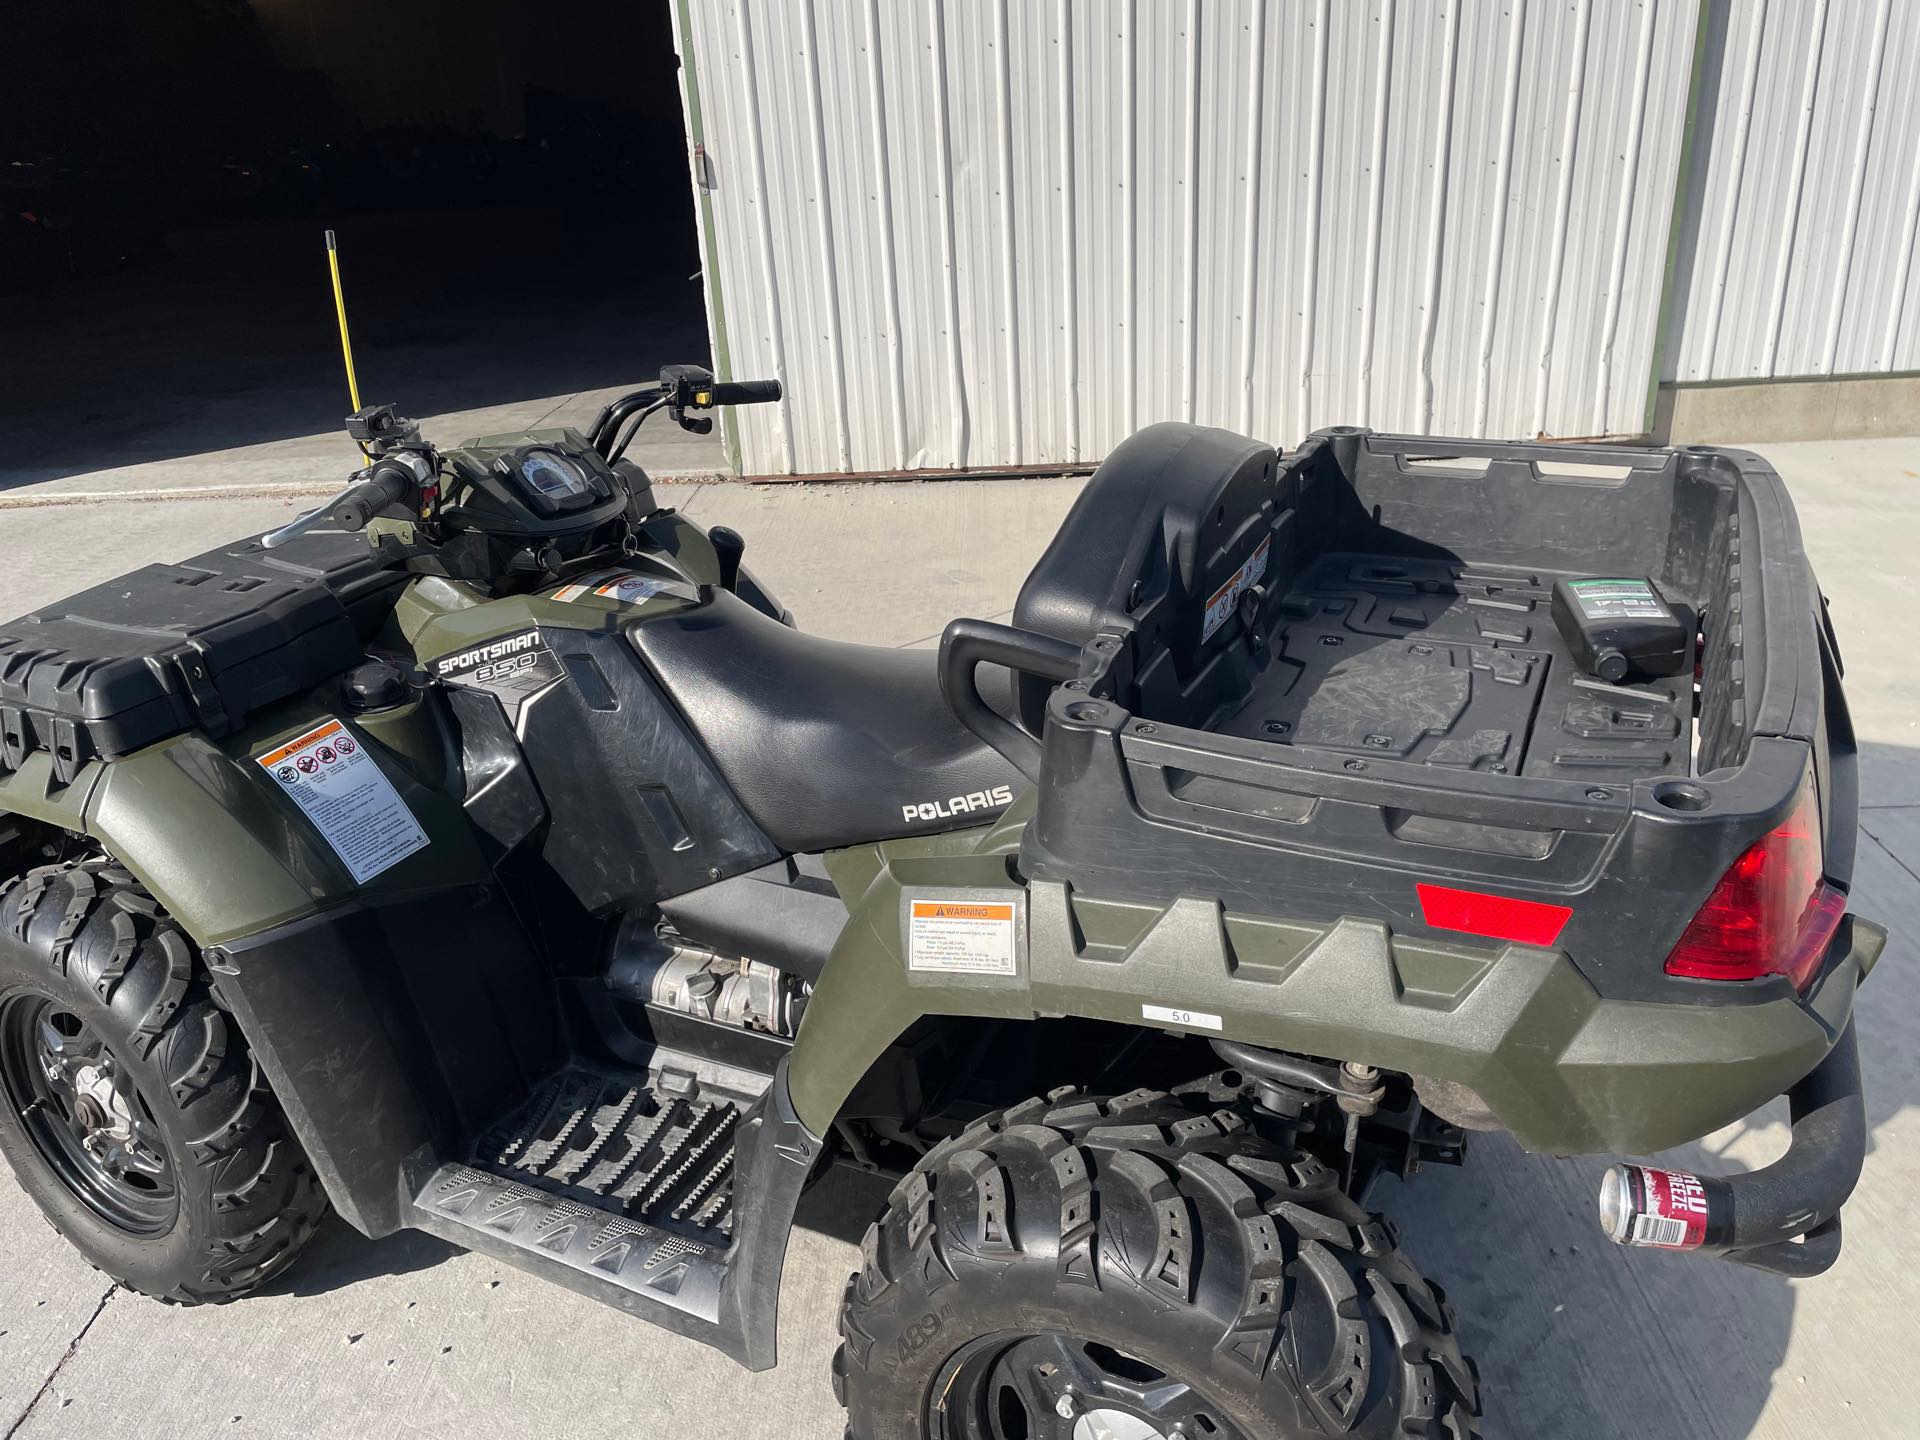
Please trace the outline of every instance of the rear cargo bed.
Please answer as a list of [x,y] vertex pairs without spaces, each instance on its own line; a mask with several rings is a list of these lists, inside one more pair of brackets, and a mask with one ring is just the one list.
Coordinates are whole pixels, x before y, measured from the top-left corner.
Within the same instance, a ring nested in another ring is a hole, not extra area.
[[[1756,503],[1784,497],[1770,471],[1758,468],[1774,494],[1759,493],[1722,454],[1617,448],[1581,451],[1335,432],[1311,441],[1277,468],[1266,507],[1216,503],[1211,522],[1220,539],[1199,536],[1215,610],[1237,573],[1258,581],[1226,617],[1212,613],[1195,633],[1177,616],[1143,634],[1165,653],[1140,655],[1142,717],[1250,739],[1514,776],[1575,782],[1687,776],[1695,767],[1691,742],[1696,710],[1703,724],[1700,770],[1736,765],[1750,734],[1749,679],[1765,666],[1768,613],[1750,601],[1762,585],[1761,558],[1780,546],[1765,539]],[[1667,601],[1704,627],[1698,690],[1692,673],[1616,686],[1581,670],[1550,612],[1555,579],[1649,577]],[[1787,560],[1804,576],[1795,534]]]
[[1230,735],[1488,772],[1608,780],[1688,773],[1693,694],[1692,673],[1617,686],[1580,672],[1548,612],[1554,572],[1381,554],[1335,552],[1310,561],[1279,600],[1273,663],[1255,677],[1245,701],[1203,728]]
[[[1856,811],[1852,744],[1818,598],[1784,486],[1759,457],[1733,450],[1539,446],[1323,431],[1286,458],[1226,432],[1164,425],[1129,440],[1094,476],[1022,593],[1016,624],[1081,645],[1080,678],[1045,688],[1037,806],[1021,851],[1029,875],[1122,904],[1210,897],[1231,913],[1322,926],[1349,917],[1385,922],[1395,936],[1450,939],[1419,897],[1435,884],[1537,903],[1559,916],[1552,938],[1605,994],[1686,1001],[1759,999],[1773,982],[1713,987],[1663,974],[1662,961],[1726,868],[1814,791],[1826,829],[1826,874],[1845,887]],[[1669,677],[1615,685],[1583,671],[1550,612],[1555,579],[1647,576],[1694,634],[1694,664]]]

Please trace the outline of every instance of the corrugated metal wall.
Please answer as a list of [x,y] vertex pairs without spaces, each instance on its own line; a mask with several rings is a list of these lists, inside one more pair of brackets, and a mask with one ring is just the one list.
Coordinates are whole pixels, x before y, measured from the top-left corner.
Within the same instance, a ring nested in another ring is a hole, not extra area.
[[788,389],[782,405],[733,412],[736,465],[747,475],[1052,466],[1096,460],[1138,426],[1169,416],[1225,425],[1283,443],[1335,422],[1441,434],[1581,436],[1643,429],[1696,29],[1694,0],[1299,0],[675,0],[702,209],[717,357],[733,376],[779,375]]
[[1668,378],[1691,381],[1920,370],[1920,250],[1915,247],[1920,198],[1920,5],[1915,0],[1713,0],[1703,74],[1694,192],[1687,209]]

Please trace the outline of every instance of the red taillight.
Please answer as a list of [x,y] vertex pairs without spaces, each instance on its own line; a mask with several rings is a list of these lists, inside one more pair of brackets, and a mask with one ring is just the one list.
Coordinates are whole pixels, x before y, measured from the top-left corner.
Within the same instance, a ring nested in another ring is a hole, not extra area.
[[1813,787],[1808,783],[1789,818],[1743,853],[1722,877],[1669,956],[1665,968],[1671,975],[1718,980],[1750,980],[1771,974],[1786,975],[1799,990],[1811,981],[1846,907],[1846,896],[1825,883],[1818,808]]
[[1531,945],[1552,946],[1572,914],[1571,907],[1423,883],[1415,884],[1425,923],[1432,927]]

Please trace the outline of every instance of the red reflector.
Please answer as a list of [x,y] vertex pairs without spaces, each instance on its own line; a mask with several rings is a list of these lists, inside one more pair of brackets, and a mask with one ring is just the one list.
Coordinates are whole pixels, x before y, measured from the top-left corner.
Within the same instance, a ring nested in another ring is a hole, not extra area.
[[1809,984],[1846,909],[1846,896],[1824,882],[1818,805],[1810,782],[1789,817],[1735,860],[1686,929],[1665,963],[1668,974],[1714,980],[1752,980],[1768,974],[1786,974],[1799,990]]
[[1525,944],[1546,946],[1554,944],[1573,912],[1571,907],[1421,883],[1415,884],[1425,923],[1432,927]]

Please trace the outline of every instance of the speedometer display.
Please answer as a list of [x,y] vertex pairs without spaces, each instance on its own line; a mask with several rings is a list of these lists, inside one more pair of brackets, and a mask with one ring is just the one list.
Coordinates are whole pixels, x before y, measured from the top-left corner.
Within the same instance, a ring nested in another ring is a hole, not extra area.
[[577,462],[561,452],[547,449],[534,449],[526,452],[520,463],[520,477],[538,494],[557,501],[590,495],[592,491],[588,478]]

